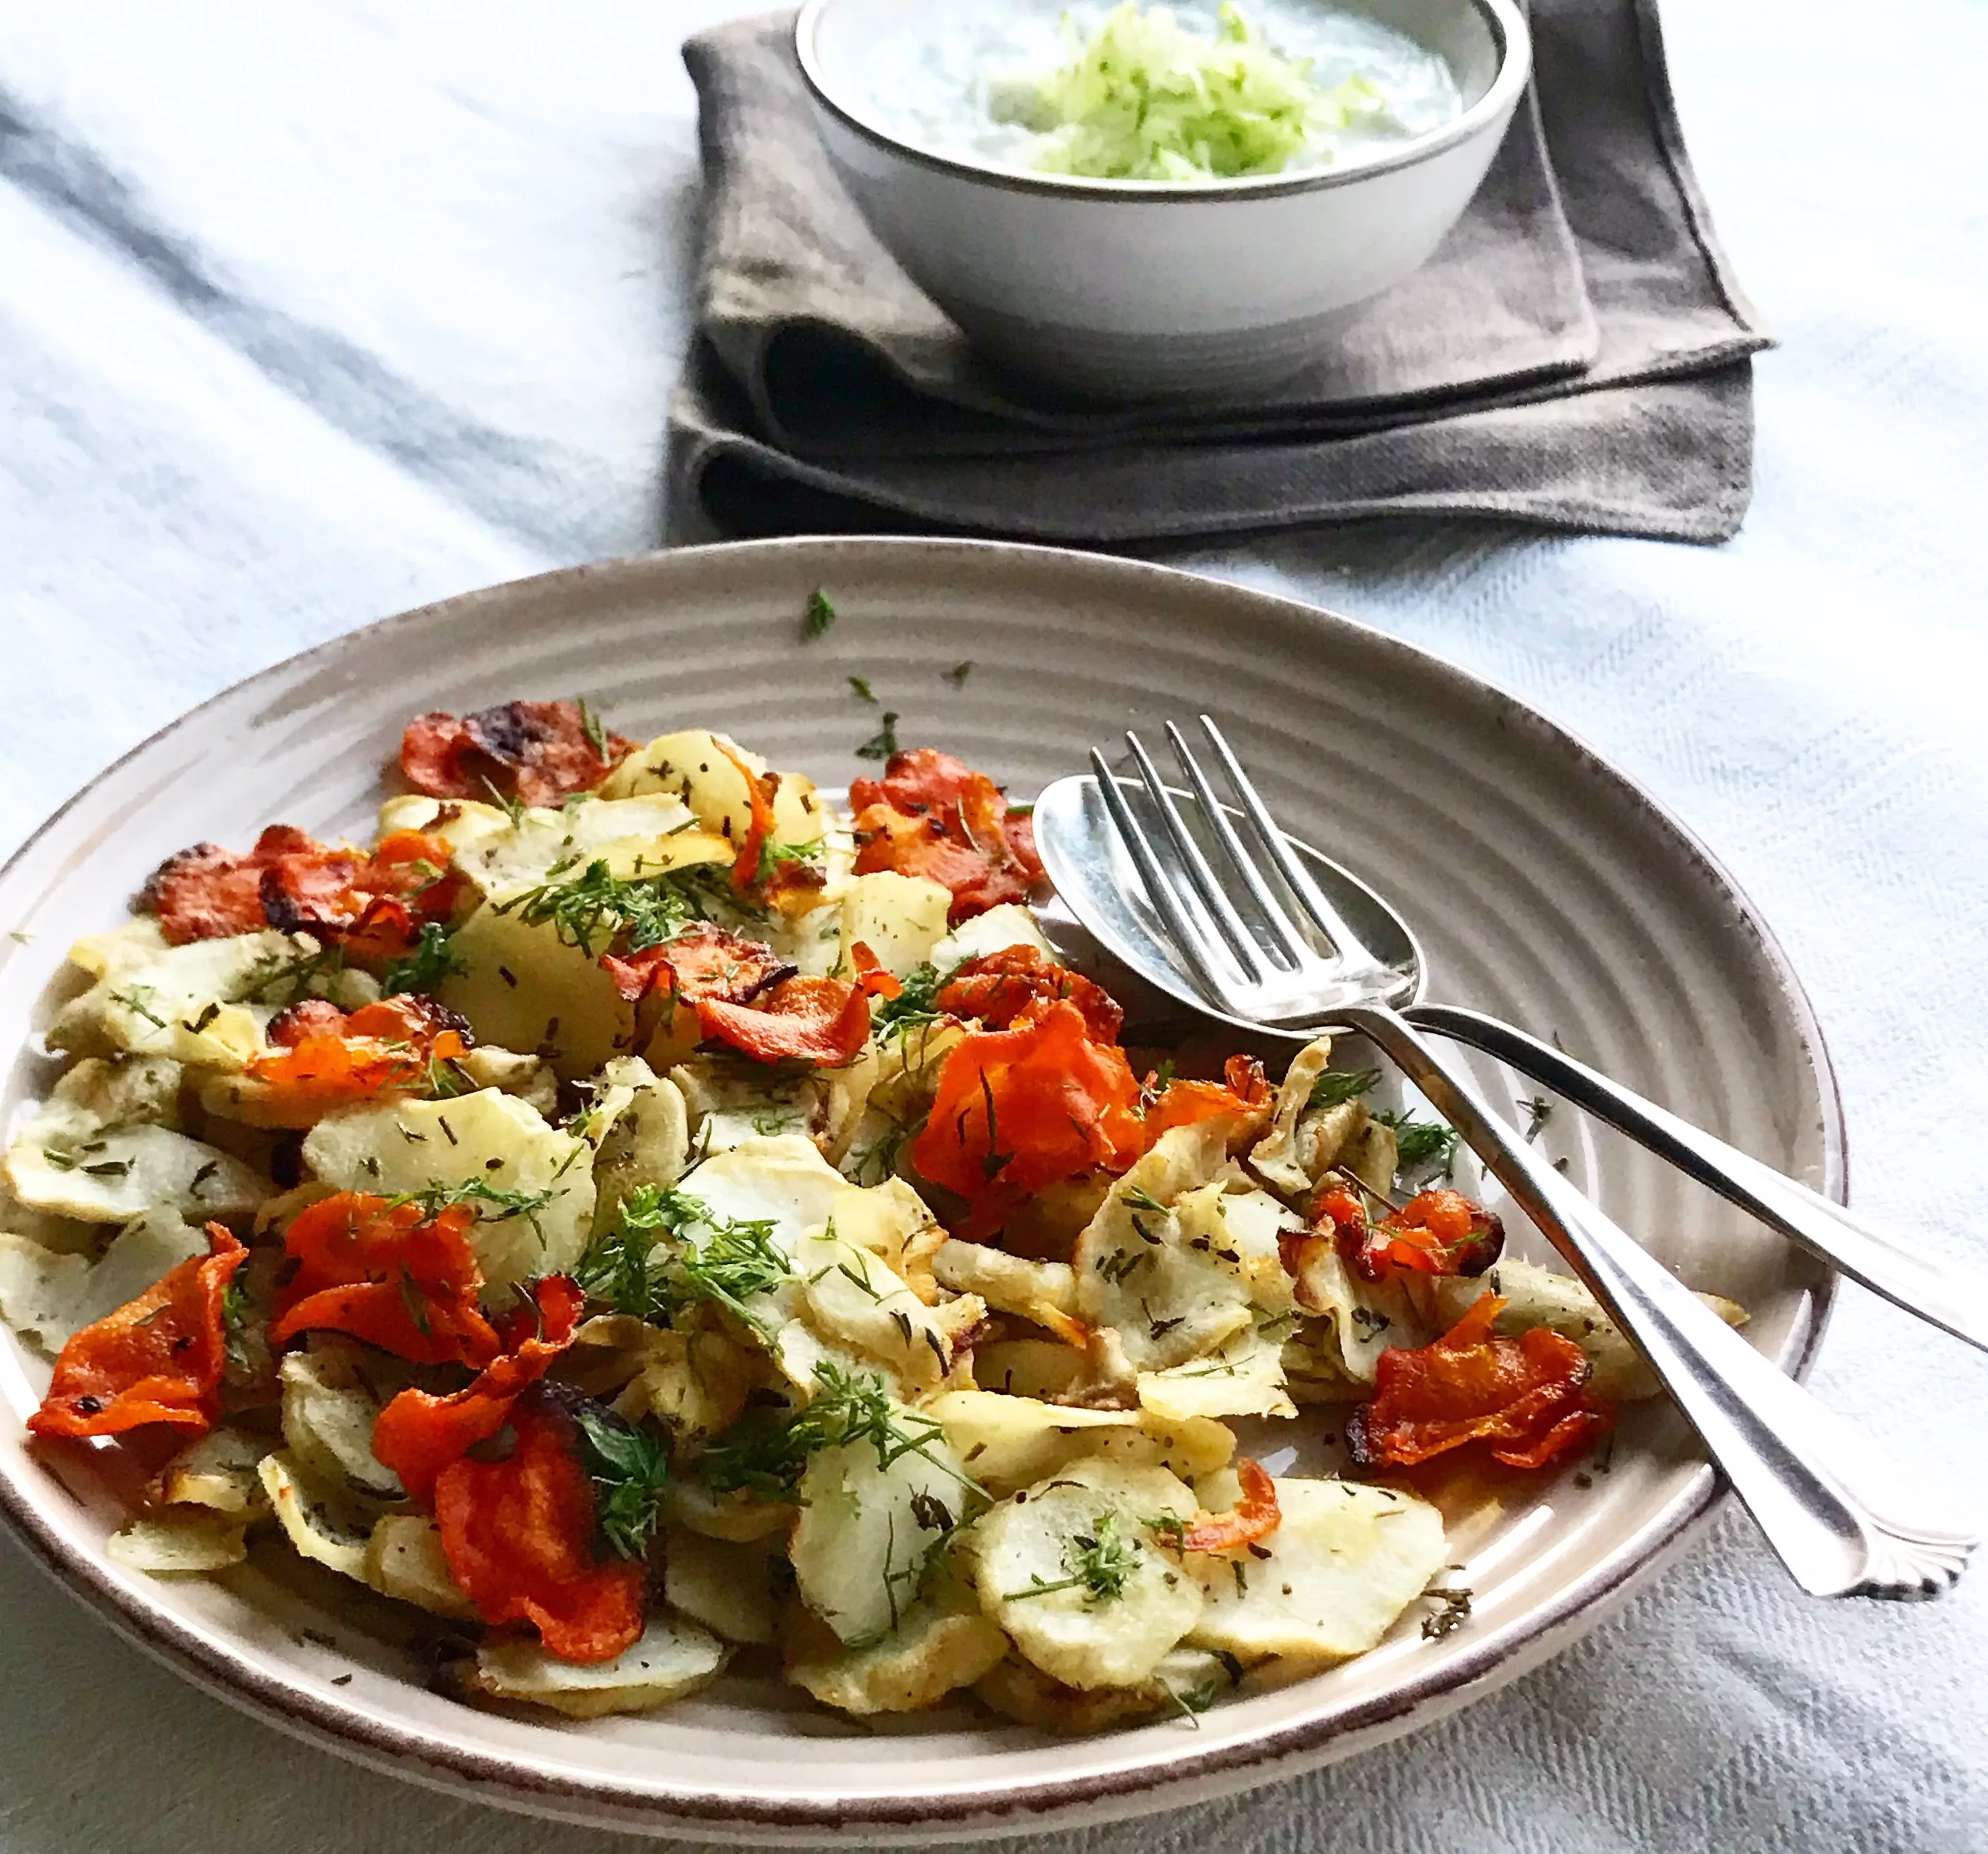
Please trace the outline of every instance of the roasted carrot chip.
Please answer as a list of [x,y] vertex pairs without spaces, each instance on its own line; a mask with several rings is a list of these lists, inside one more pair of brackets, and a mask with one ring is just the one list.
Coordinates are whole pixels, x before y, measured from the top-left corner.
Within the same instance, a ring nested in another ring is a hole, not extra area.
[[349,1191],[321,1200],[299,1213],[286,1231],[285,1246],[297,1270],[278,1294],[269,1338],[276,1346],[311,1328],[340,1331],[418,1364],[456,1362],[479,1368],[498,1354],[499,1338],[478,1307],[482,1274],[467,1233],[475,1214],[466,1205],[447,1206],[433,1220],[424,1220],[419,1206]]
[[1267,1106],[1273,1094],[1260,1062],[1246,1056],[1228,1058],[1223,1084],[1191,1080],[1172,1080],[1157,1093],[1145,1111],[1145,1130],[1148,1145],[1171,1128],[1218,1116],[1248,1116]]
[[637,743],[616,735],[606,735],[576,701],[512,702],[461,716],[435,711],[411,720],[404,732],[401,760],[403,773],[415,790],[439,798],[489,800],[492,793],[533,806],[556,806],[571,795],[594,790]]
[[336,1108],[395,1095],[434,1093],[438,1068],[465,1054],[471,1040],[465,1021],[426,996],[399,996],[366,1007],[349,1016],[323,1000],[305,1000],[285,1010],[271,1022],[269,1039],[277,1047],[251,1059],[245,1074],[265,1089],[264,1122],[306,1127]]
[[570,1414],[541,1392],[509,1412],[516,1442],[508,1456],[495,1462],[458,1458],[441,1470],[433,1490],[435,1514],[451,1574],[488,1623],[529,1622],[536,1626],[546,1652],[567,1662],[594,1663],[610,1659],[639,1638],[644,1626],[648,1568],[639,1560],[595,1558],[597,1495],[579,1456],[576,1425]]
[[761,1062],[802,1061],[819,1067],[844,1066],[861,1051],[869,1038],[871,1022],[867,997],[860,986],[843,980],[823,977],[786,977],[752,1006],[734,1004],[712,996],[695,1000],[702,1032]]
[[1236,1465],[1242,1496],[1232,1511],[1215,1516],[1199,1511],[1181,1534],[1179,1543],[1182,1550],[1204,1552],[1241,1549],[1275,1531],[1280,1521],[1280,1510],[1273,1479],[1259,1463],[1250,1458],[1239,1456]]
[[867,996],[889,1000],[901,996],[904,988],[901,982],[884,968],[867,942],[858,941],[851,947],[850,957],[859,984]]
[[1388,1348],[1378,1359],[1375,1396],[1356,1409],[1345,1428],[1347,1445],[1354,1460],[1365,1466],[1412,1466],[1468,1444],[1485,1443],[1494,1459],[1514,1467],[1537,1468],[1599,1436],[1609,1426],[1612,1416],[1588,1393],[1589,1362],[1577,1344],[1545,1328],[1531,1328],[1516,1338],[1496,1336],[1491,1328],[1506,1302],[1496,1295],[1477,1299],[1449,1333],[1422,1348]]
[[470,1385],[450,1396],[438,1396],[416,1389],[404,1389],[387,1404],[376,1422],[373,1444],[376,1456],[397,1474],[411,1497],[425,1502],[434,1494],[438,1475],[474,1445],[499,1433],[516,1401],[570,1343],[583,1307],[584,1295],[570,1277],[552,1275],[532,1284],[532,1306],[506,1324],[501,1355],[492,1358]]
[[1027,814],[1010,808],[994,782],[948,755],[928,748],[893,754],[881,780],[858,780],[851,784],[850,797],[859,847],[857,873],[891,871],[937,881],[952,893],[951,918],[955,923],[1002,903],[1022,901],[1044,875]]
[[671,991],[688,1002],[712,999],[739,1005],[751,1003],[769,987],[793,975],[795,969],[768,946],[701,922],[671,940],[623,956],[604,954],[600,962],[624,998],[637,1002],[654,990]]
[[37,1435],[81,1437],[110,1435],[157,1423],[203,1435],[216,1420],[226,1345],[223,1304],[227,1287],[248,1252],[223,1225],[208,1224],[209,1255],[183,1261],[140,1296],[71,1336],[58,1357],[49,1392],[27,1425]]
[[1138,1087],[1122,1050],[1091,1040],[1084,1015],[1074,1003],[1060,1000],[1046,1003],[1032,1020],[1007,1030],[970,1032],[946,1056],[931,1112],[913,1149],[914,1162],[924,1176],[966,1199],[978,1213],[969,1226],[977,1232],[997,1205],[1097,1167],[1121,1171],[1144,1149],[1144,1128],[1136,1111]]
[[1037,947],[1021,945],[968,959],[956,969],[936,996],[939,1009],[962,1018],[977,1018],[989,1029],[1009,1029],[1054,1000],[1066,1000],[1076,1006],[1085,1020],[1087,1033],[1095,1042],[1115,1043],[1123,1023],[1124,1011],[1101,986],[1047,959]]
[[714,744],[746,782],[749,795],[749,820],[746,831],[738,846],[731,876],[732,888],[742,894],[759,881],[765,851],[770,841],[773,823],[773,798],[779,783],[779,776],[756,774],[742,756],[714,736]]
[[262,902],[261,881],[265,871],[287,857],[320,854],[323,847],[306,834],[286,825],[265,828],[252,851],[241,855],[211,843],[199,844],[166,860],[147,882],[141,902],[156,915],[166,939],[173,944],[257,932],[269,925]]

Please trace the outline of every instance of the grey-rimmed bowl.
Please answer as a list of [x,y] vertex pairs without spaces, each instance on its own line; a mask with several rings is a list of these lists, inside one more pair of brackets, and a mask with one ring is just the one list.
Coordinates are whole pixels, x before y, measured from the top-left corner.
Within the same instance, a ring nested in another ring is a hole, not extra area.
[[1465,209],[1489,167],[1530,75],[1530,36],[1515,0],[1351,0],[1354,7],[1441,55],[1457,77],[1466,107],[1455,122],[1422,137],[1367,148],[1327,169],[1192,185],[1036,174],[925,150],[897,137],[879,120],[862,75],[869,48],[911,18],[989,4],[989,0],[806,0],[796,22],[795,46],[823,144],[840,180],[901,265],[989,355],[1014,370],[1082,395],[1111,400],[1235,398],[1274,387],[1327,341],[1341,312],[1396,283],[1425,262]]

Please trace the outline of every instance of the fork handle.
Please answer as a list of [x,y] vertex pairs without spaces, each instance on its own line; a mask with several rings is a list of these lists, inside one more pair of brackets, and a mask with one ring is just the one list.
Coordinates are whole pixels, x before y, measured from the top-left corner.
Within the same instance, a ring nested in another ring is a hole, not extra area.
[[1976,1346],[1988,1350],[1988,1278],[1871,1228],[1840,1206],[1544,1043],[1496,1019],[1462,1007],[1425,1005],[1406,1013],[1414,1025],[1481,1049],[1625,1134],[1841,1272],[1911,1313]]
[[1951,1587],[1981,1538],[1980,1529],[1876,1449],[1721,1321],[1487,1106],[1462,1063],[1442,1057],[1400,1014],[1381,1007],[1346,1006],[1334,1013],[1380,1047],[1436,1106],[1575,1270],[1650,1365],[1798,1584],[1814,1595],[1932,1596]]

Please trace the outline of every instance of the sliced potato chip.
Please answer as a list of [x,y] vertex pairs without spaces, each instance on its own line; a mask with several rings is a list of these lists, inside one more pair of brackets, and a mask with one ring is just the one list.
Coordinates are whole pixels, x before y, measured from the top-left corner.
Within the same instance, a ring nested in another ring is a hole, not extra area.
[[1008,1253],[993,1245],[948,1239],[935,1252],[931,1267],[938,1284],[958,1292],[975,1294],[987,1306],[1050,1328],[1074,1321],[1078,1311],[1077,1277],[1069,1264],[1030,1260]]
[[664,1595],[671,1608],[729,1642],[762,1645],[774,1640],[775,1607],[772,1568],[785,1542],[772,1535],[752,1541],[720,1541],[678,1525],[668,1529],[664,1551]]
[[1273,1655],[1320,1659],[1351,1656],[1374,1646],[1446,1562],[1448,1551],[1441,1515],[1430,1503],[1391,1489],[1356,1483],[1280,1477],[1275,1482],[1281,1517],[1278,1528],[1250,1548],[1224,1554],[1189,1554],[1188,1568],[1205,1593],[1206,1602],[1189,1638],[1193,1644],[1250,1659]]
[[535,1641],[516,1639],[486,1642],[463,1674],[472,1690],[493,1697],[540,1705],[579,1719],[651,1710],[691,1695],[717,1678],[729,1657],[731,1649],[696,1624],[660,1610],[653,1614],[642,1636],[623,1653],[607,1662],[581,1664],[559,1660]]
[[942,976],[950,973],[966,960],[1018,947],[1029,947],[1053,962],[1057,956],[1029,908],[1018,903],[1004,903],[968,919],[948,932],[931,949],[928,957]]
[[535,1110],[512,1096],[489,1089],[445,1101],[404,1101],[343,1111],[323,1119],[303,1141],[303,1159],[320,1179],[339,1188],[391,1196],[435,1185],[481,1184],[496,1192],[522,1194],[524,1207],[485,1199],[469,1199],[478,1214],[468,1233],[485,1277],[485,1305],[509,1304],[514,1284],[574,1266],[586,1246],[595,1200],[590,1151],[583,1142],[548,1125]]
[[1052,1401],[1074,1392],[1087,1375],[1087,1354],[1057,1340],[1006,1338],[975,1347],[972,1359],[975,1383],[981,1389]]
[[1155,1417],[1177,1421],[1246,1416],[1291,1417],[1297,1412],[1283,1383],[1283,1353],[1289,1321],[1272,1320],[1239,1332],[1212,1355],[1165,1371],[1140,1373],[1136,1385],[1141,1406]]
[[259,1471],[277,1521],[299,1555],[362,1582],[366,1581],[366,1555],[371,1526],[323,1488],[309,1481],[291,1457],[278,1451],[264,1456]]
[[374,1456],[370,1443],[382,1404],[358,1369],[358,1346],[332,1334],[313,1335],[309,1349],[287,1352],[279,1365],[283,1436],[292,1456],[304,1472],[332,1487],[343,1484],[374,1497],[400,1498],[403,1490],[396,1474]]
[[1056,1680],[1080,1688],[1129,1687],[1143,1682],[1194,1625],[1203,1602],[1200,1586],[1157,1541],[1150,1522],[1159,1517],[1190,1518],[1198,1506],[1193,1493],[1168,1470],[1088,1460],[1060,1467],[1053,1477],[999,1504],[968,1531],[964,1544],[983,1611],[1007,1633],[1023,1656]]
[[477,1620],[476,1608],[456,1584],[449,1569],[438,1526],[425,1514],[385,1514],[375,1523],[363,1551],[363,1580],[384,1595],[443,1616],[461,1620]]
[[269,1510],[269,1499],[258,1469],[268,1444],[235,1429],[222,1427],[211,1430],[182,1450],[165,1464],[149,1492],[157,1504],[204,1507],[227,1517],[247,1520],[265,1516]]
[[15,1330],[36,1332],[47,1350],[57,1352],[76,1331],[104,1317],[146,1291],[182,1261],[209,1253],[208,1238],[168,1208],[144,1212],[125,1225],[94,1264],[83,1255],[56,1253],[16,1237],[0,1235],[0,1313]]
[[106,1556],[122,1567],[154,1575],[212,1572],[245,1561],[245,1519],[230,1517],[205,1507],[182,1508],[166,1507],[133,1518],[106,1541]]
[[912,1606],[893,1630],[876,1641],[854,1647],[844,1647],[826,1629],[816,1639],[803,1638],[789,1654],[786,1677],[823,1703],[857,1716],[915,1710],[936,1704],[948,1694],[979,1681],[1007,1656],[1009,1644],[1002,1630],[973,1606],[970,1596],[927,1597]]
[[1169,1650],[1142,1681],[1124,1686],[1084,1690],[1060,1683],[1019,1655],[1009,1655],[976,1683],[973,1691],[994,1711],[1016,1722],[1060,1735],[1087,1734],[1135,1721],[1168,1716],[1192,1717],[1233,1686],[1232,1671],[1220,1657],[1206,1650],[1179,1646]]
[[809,1460],[797,1489],[801,1509],[789,1551],[801,1599],[847,1644],[875,1638],[890,1631],[918,1600],[931,1549],[953,1529],[967,1497],[958,1462],[943,1440],[901,1451],[886,1466],[867,1440],[817,1450]]
[[621,997],[611,977],[597,963],[605,941],[588,951],[562,939],[555,923],[529,924],[521,906],[483,903],[454,935],[451,949],[465,969],[442,980],[438,994],[441,1003],[468,1018],[479,1042],[537,1054],[562,1081],[587,1076],[631,1046],[635,1033],[634,1006]]
[[931,959],[935,948],[945,935],[952,896],[944,885],[925,878],[882,871],[854,876],[841,896],[838,970],[847,976],[857,969],[854,949],[857,944],[867,945],[883,969],[902,979]]
[[274,1192],[275,1186],[248,1166],[219,1149],[161,1125],[137,1125],[100,1132],[72,1145],[51,1145],[32,1135],[14,1143],[0,1163],[0,1175],[24,1206],[96,1223],[122,1223],[157,1209],[168,1208],[192,1220],[246,1214]]

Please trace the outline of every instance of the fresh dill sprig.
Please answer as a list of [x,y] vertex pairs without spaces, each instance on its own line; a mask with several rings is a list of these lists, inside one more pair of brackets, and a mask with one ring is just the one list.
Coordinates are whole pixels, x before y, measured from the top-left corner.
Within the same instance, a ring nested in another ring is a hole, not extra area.
[[1459,1135],[1455,1129],[1440,1122],[1420,1121],[1409,1113],[1383,1110],[1374,1118],[1395,1131],[1397,1143],[1397,1172],[1403,1176],[1432,1169],[1439,1164],[1445,1179],[1451,1178]]
[[763,1330],[764,1321],[747,1305],[752,1297],[769,1291],[791,1277],[791,1264],[776,1241],[771,1220],[738,1220],[715,1216],[704,1200],[674,1189],[644,1183],[621,1199],[614,1223],[594,1241],[580,1264],[576,1277],[588,1292],[626,1312],[650,1320],[666,1317],[699,1300],[716,1303],[754,1328]]
[[567,874],[573,864],[555,865],[544,883],[492,905],[493,913],[516,913],[526,925],[552,925],[560,940],[593,959],[624,932],[633,951],[673,939],[695,922],[712,918],[711,910],[727,893],[728,874],[722,864],[698,864],[651,875],[617,878],[604,860],[595,859],[576,875]]
[[110,994],[110,1002],[122,1006],[134,1014],[144,1018],[162,1031],[169,1027],[167,1021],[150,1008],[148,1001],[157,996],[153,987],[134,985],[124,992],[114,992]]
[[382,993],[386,997],[404,993],[432,993],[445,978],[465,975],[468,965],[453,949],[451,931],[438,922],[424,923],[418,943],[405,955],[389,963],[382,977]]
[[897,754],[901,749],[896,731],[896,724],[900,717],[897,712],[886,710],[881,718],[881,725],[876,734],[854,749],[855,756],[867,760],[884,760]]
[[866,677],[852,674],[846,678],[848,684],[857,699],[867,703],[875,704],[877,699],[869,681]]
[[1381,1080],[1378,1071],[1341,1071],[1327,1068],[1316,1080],[1307,1101],[1307,1111],[1340,1107],[1369,1092]]
[[1543,1096],[1537,1095],[1519,1103],[1529,1116],[1524,1136],[1529,1144],[1535,1140],[1552,1114],[1554,1103]]
[[[344,952],[341,945],[333,942],[316,950],[287,958],[275,956],[260,963],[249,974],[241,993],[244,1001],[288,1006],[313,993],[312,988],[316,981],[337,975],[344,969]],[[280,986],[286,994],[279,998],[271,995]]]
[[226,1365],[239,1376],[248,1374],[253,1368],[246,1348],[245,1336],[252,1310],[238,1268],[224,1288],[221,1306]]
[[945,678],[957,688],[963,686],[974,665],[970,660],[960,662],[945,672]]
[[597,1489],[598,1528],[610,1547],[625,1559],[643,1558],[661,1522],[671,1477],[668,1443],[600,1409],[583,1406],[576,1413],[576,1422],[587,1446],[588,1472]]
[[598,714],[583,696],[576,699],[576,705],[583,732],[599,760],[606,764],[610,758],[607,730]]
[[881,1375],[847,1369],[826,1360],[814,1367],[818,1388],[807,1404],[783,1420],[749,1420],[706,1451],[699,1463],[702,1477],[717,1492],[743,1490],[776,1500],[789,1498],[810,1456],[825,1448],[866,1443],[874,1449],[880,1470],[887,1470],[906,1454],[918,1453],[978,1498],[986,1497],[979,1484],[931,1451],[945,1434],[939,1422],[896,1402]]
[[1090,1533],[1073,1534],[1066,1544],[1064,1556],[1066,1577],[1057,1580],[1035,1579],[1027,1589],[1004,1593],[1003,1601],[1025,1600],[1070,1588],[1084,1588],[1088,1602],[1097,1603],[1120,1599],[1138,1567],[1138,1544],[1119,1534],[1116,1514],[1108,1511],[1096,1515]]
[[546,1186],[537,1191],[495,1186],[479,1177],[461,1181],[438,1181],[388,1199],[386,1207],[390,1210],[411,1204],[418,1207],[424,1221],[432,1221],[446,1209],[461,1205],[474,1206],[482,1221],[501,1222],[521,1217],[528,1221],[543,1243],[544,1234],[539,1215],[560,1194],[563,1178],[585,1148],[581,1145],[563,1162]]
[[820,638],[835,624],[837,615],[836,608],[823,588],[817,587],[810,595],[806,606],[803,622],[804,637],[808,639]]
[[873,1013],[873,1030],[881,1037],[901,1038],[913,1028],[938,1020],[944,1014],[938,1010],[935,999],[942,983],[934,966],[928,961],[921,964],[903,979],[898,995],[879,1003]]

